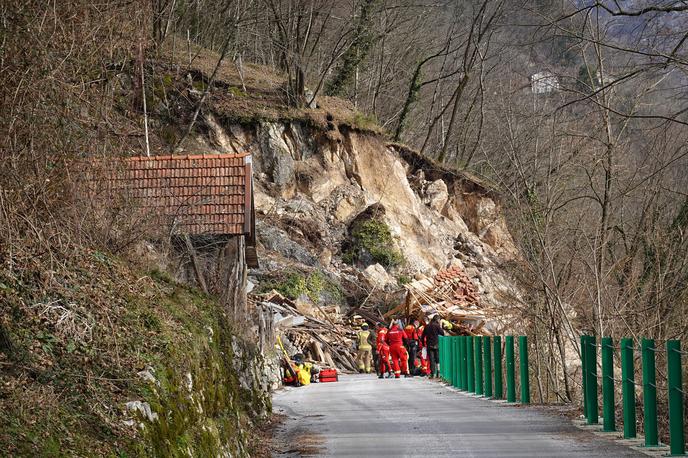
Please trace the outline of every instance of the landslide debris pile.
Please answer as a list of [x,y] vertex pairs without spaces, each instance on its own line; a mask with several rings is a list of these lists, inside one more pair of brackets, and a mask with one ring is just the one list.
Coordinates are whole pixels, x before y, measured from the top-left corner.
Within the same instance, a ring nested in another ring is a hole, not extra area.
[[479,295],[475,285],[460,265],[438,271],[432,278],[426,277],[403,285],[407,292],[405,301],[383,315],[387,319],[401,316],[422,321],[426,320],[437,314],[452,326],[447,326],[451,334],[472,335],[490,335],[498,330],[501,323],[494,318],[502,318],[503,312],[496,313],[489,308],[485,308],[481,303]]
[[340,306],[319,306],[309,301],[301,300],[292,301],[274,290],[268,293],[253,296],[252,300],[270,311],[273,320],[275,335],[279,335],[291,356],[300,353],[310,360],[319,363],[325,367],[336,368],[346,371],[356,371],[355,359],[354,341],[358,325],[361,320],[351,319],[341,314]]

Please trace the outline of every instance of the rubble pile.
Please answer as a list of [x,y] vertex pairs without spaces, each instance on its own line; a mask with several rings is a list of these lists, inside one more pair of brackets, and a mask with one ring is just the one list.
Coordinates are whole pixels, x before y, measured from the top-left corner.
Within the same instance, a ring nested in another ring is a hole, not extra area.
[[304,299],[292,300],[273,290],[269,293],[253,296],[253,300],[260,304],[263,308],[271,310],[275,331],[290,349],[291,356],[296,353],[301,353],[308,359],[324,367],[335,368],[346,371],[356,371],[354,341],[356,335],[357,317],[349,318],[341,314],[339,306],[320,306]]
[[406,292],[405,301],[385,314],[384,319],[402,318],[417,319],[423,321],[437,314],[443,319],[445,328],[453,334],[470,335],[491,335],[495,324],[490,321],[489,311],[481,306],[479,294],[475,285],[463,269],[459,265],[439,271],[433,278],[426,277],[416,280],[404,285]]

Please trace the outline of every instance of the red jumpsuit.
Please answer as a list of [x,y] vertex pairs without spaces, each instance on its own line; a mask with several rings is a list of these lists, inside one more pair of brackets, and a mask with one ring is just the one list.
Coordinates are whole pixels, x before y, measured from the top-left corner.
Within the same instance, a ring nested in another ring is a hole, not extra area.
[[377,330],[376,348],[378,355],[380,376],[384,376],[384,373],[391,372],[391,368],[389,362],[390,349],[387,343],[386,337],[388,332],[387,328],[382,327]]
[[402,372],[406,375],[408,375],[408,355],[405,347],[404,346],[404,339],[405,337],[403,331],[399,329],[398,325],[394,324],[387,333],[387,343],[389,344],[395,378],[399,378]]

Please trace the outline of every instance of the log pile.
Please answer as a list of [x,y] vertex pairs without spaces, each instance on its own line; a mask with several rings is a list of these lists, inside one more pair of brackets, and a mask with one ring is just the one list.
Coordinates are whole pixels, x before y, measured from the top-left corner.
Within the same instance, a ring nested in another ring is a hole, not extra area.
[[307,359],[326,367],[336,368],[342,371],[356,371],[354,342],[360,317],[349,318],[342,315],[338,306],[322,306],[306,301],[294,301],[285,297],[275,290],[265,294],[253,296],[253,300],[263,307],[271,310],[276,333],[283,336],[295,349],[292,353],[302,353]]
[[439,271],[434,277],[416,280],[405,285],[406,293],[405,301],[385,314],[384,319],[400,318],[426,320],[437,314],[445,321],[451,323],[450,333],[460,335],[487,335],[491,334],[485,326],[489,323],[489,313],[481,306],[479,294],[475,285],[465,272],[459,265]]

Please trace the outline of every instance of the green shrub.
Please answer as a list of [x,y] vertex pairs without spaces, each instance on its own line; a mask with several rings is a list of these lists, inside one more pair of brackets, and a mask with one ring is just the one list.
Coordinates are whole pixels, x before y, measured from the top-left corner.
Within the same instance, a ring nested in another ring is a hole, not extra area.
[[402,274],[397,277],[397,280],[400,285],[404,285],[410,283],[412,280],[409,276]]
[[276,284],[273,288],[288,298],[295,299],[304,294],[308,293],[306,278],[303,274],[295,272],[290,274],[282,281]]
[[248,95],[241,88],[234,86],[230,86],[228,89],[228,93],[235,97],[245,97]]
[[364,130],[371,130],[379,127],[379,123],[377,117],[373,114],[366,114],[357,111],[354,115],[352,122],[353,127]]
[[296,271],[288,273],[282,280],[263,283],[261,291],[265,292],[273,289],[288,298],[292,299],[296,299],[302,295],[305,295],[315,302],[341,303],[344,297],[341,287],[331,280],[324,274],[321,271],[317,270],[307,275]]
[[393,239],[389,228],[384,222],[377,220],[371,219],[356,223],[351,232],[351,237],[350,246],[344,252],[342,257],[343,261],[352,264],[357,262],[364,261],[368,255],[374,263],[378,263],[386,267],[395,267],[404,263],[404,256],[395,248]]

